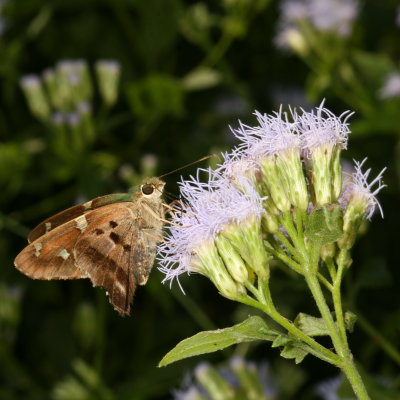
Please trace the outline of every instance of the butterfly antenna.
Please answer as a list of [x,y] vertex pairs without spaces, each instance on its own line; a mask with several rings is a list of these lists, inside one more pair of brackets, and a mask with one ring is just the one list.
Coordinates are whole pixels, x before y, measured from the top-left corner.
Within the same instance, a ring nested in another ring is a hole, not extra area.
[[218,157],[216,158],[220,159],[218,155],[214,154],[212,154],[201,158],[195,161],[185,165],[179,168],[162,175],[157,178],[162,178],[176,172],[181,170],[190,166],[198,163],[205,160],[209,159],[213,157]]
[[179,196],[176,195],[171,193],[164,190],[163,193],[168,199],[168,200],[175,201],[175,200],[179,200]]

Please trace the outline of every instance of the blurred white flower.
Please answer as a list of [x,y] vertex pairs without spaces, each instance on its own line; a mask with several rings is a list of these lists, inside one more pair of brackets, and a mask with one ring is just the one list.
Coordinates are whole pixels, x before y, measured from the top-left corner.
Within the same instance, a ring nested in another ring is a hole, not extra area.
[[384,83],[379,92],[380,97],[383,99],[395,97],[400,97],[400,73],[390,73],[386,78],[385,82]]

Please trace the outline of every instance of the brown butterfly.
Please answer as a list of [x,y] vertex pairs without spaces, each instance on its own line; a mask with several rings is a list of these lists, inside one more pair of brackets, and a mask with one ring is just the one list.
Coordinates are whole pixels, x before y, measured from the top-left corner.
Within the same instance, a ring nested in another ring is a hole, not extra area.
[[162,230],[165,212],[161,197],[165,183],[158,178],[151,178],[141,185],[140,190],[134,193],[114,194],[99,197],[80,205],[74,206],[47,219],[34,228],[28,237],[29,245],[23,249],[15,259],[16,268],[31,278],[48,280],[89,278],[95,286],[103,287],[108,293],[110,303],[122,315],[129,315],[134,293],[137,285],[145,285],[150,274],[156,253],[156,244],[162,240]]

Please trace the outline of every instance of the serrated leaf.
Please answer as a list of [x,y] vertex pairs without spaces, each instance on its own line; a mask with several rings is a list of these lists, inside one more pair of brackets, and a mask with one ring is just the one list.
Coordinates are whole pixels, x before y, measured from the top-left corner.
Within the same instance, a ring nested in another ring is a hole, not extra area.
[[290,342],[291,340],[288,336],[283,334],[279,334],[272,343],[271,347],[274,348],[283,346]]
[[310,315],[303,313],[299,313],[295,320],[295,325],[303,332],[309,336],[320,336],[329,335],[329,332],[323,319],[321,318],[314,317]]
[[309,216],[305,232],[306,237],[311,241],[318,242],[321,246],[326,244],[333,243],[341,237],[343,233],[343,223],[342,210],[339,205],[331,204],[327,204],[313,211]]
[[165,366],[182,359],[198,355],[217,351],[238,343],[255,341],[256,340],[264,340],[273,341],[277,335],[277,332],[269,328],[265,321],[260,317],[256,316],[252,316],[241,323],[228,328],[201,332],[193,336],[182,341],[163,357],[158,366]]
[[294,359],[296,364],[298,364],[303,361],[303,360],[309,352],[305,349],[303,347],[299,347],[291,345],[292,344],[287,344],[283,349],[280,354],[283,358],[290,359]]

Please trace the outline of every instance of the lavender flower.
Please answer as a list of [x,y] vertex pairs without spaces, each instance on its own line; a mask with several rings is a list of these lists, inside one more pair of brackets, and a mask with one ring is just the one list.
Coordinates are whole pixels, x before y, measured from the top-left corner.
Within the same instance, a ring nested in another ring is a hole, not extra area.
[[21,77],[20,84],[25,96],[32,114],[41,120],[45,120],[49,118],[51,111],[49,103],[41,81],[39,76],[32,74]]
[[380,90],[379,92],[379,96],[383,99],[387,99],[395,97],[400,97],[400,73],[395,72],[397,73],[392,73],[387,76],[384,84]]
[[289,121],[289,115],[281,110],[273,115],[255,113],[260,126],[252,127],[241,124],[239,129],[235,130],[234,134],[243,142],[239,147],[246,157],[257,161],[263,174],[263,181],[266,187],[265,194],[269,195],[277,208],[282,211],[288,211],[292,205],[304,210],[308,207],[308,196],[300,155],[300,133],[298,129],[297,114],[292,110],[290,116],[292,120]]
[[245,193],[241,191],[222,178],[216,179],[214,173],[210,171],[212,178],[209,183],[202,183],[196,178],[180,183],[183,200],[180,210],[176,212],[164,242],[159,246],[161,270],[166,274],[165,280],[170,280],[185,272],[198,272],[210,278],[224,296],[231,298],[236,296],[243,291],[240,284],[248,279],[248,272],[244,260],[250,268],[254,268],[260,274],[264,275],[268,274],[268,258],[263,248],[261,229],[261,217],[263,213],[262,199],[249,184]]
[[320,395],[323,399],[324,400],[356,400],[353,398],[344,398],[340,397],[337,395],[337,391],[341,385],[342,383],[342,378],[341,376],[337,376],[337,377],[327,380],[319,384],[316,389],[316,393]]
[[113,105],[116,102],[118,94],[118,86],[120,75],[120,65],[117,61],[113,60],[100,60],[96,62],[95,66],[100,92],[106,104],[109,106]]
[[271,400],[277,398],[277,392],[276,385],[266,363],[258,364],[244,360],[242,357],[237,356],[230,359],[227,364],[217,369],[207,362],[203,362],[197,365],[194,371],[194,376],[192,380],[185,379],[182,389],[173,392],[174,400],[200,400],[236,398],[236,394],[240,394],[240,398],[266,400]]
[[353,21],[356,19],[358,12],[358,1],[354,0],[290,0],[282,2],[281,11],[281,20],[279,24],[279,31],[276,37],[275,41],[278,46],[284,48],[293,48],[298,51],[304,52],[307,46],[305,42],[300,46],[301,41],[306,41],[306,36],[302,32],[304,27],[304,23],[307,22],[318,31],[323,32],[333,32],[342,37],[347,37],[351,34]]
[[303,114],[299,118],[303,157],[309,170],[309,174],[313,185],[317,205],[322,205],[328,203],[337,201],[340,195],[342,188],[342,175],[340,161],[340,151],[347,148],[348,134],[350,133],[347,120],[353,114],[348,111],[344,112],[338,117],[324,107],[324,100],[320,105],[310,112],[303,111]]
[[[383,184],[383,174],[387,168],[382,169],[375,179],[368,183],[368,179],[371,172],[371,168],[362,173],[362,168],[368,158],[364,158],[362,162],[354,161],[355,165],[355,171],[351,176],[348,183],[345,187],[340,200],[343,207],[347,209],[351,206],[355,206],[359,207],[363,217],[370,220],[377,207],[383,219],[383,210],[376,196],[387,185]],[[378,186],[374,189],[372,188]]]
[[368,183],[368,179],[372,169],[362,172],[362,168],[367,159],[366,157],[362,162],[355,161],[355,171],[348,179],[342,195],[340,199],[340,203],[344,209],[343,228],[344,235],[338,242],[339,247],[349,249],[353,246],[361,223],[364,218],[370,220],[377,207],[383,219],[383,210],[376,196],[382,188],[387,186],[383,184],[382,177],[386,168],[384,168],[372,182]]

